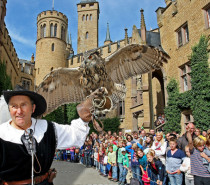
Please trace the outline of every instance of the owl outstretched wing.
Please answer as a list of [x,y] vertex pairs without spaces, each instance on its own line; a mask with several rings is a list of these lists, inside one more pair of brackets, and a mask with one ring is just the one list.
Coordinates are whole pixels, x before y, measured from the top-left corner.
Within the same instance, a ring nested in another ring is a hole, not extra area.
[[47,109],[44,115],[48,114],[53,111],[60,106],[64,104],[76,102],[80,102],[84,100],[86,96],[84,95],[83,88],[80,82],[81,73],[78,68],[59,68],[52,71],[47,75],[45,77],[42,83],[38,86],[37,91],[40,94],[46,99],[47,105]]
[[134,44],[130,44],[118,50],[106,58],[105,61],[106,70],[108,74],[115,83],[122,83],[127,79],[133,76],[135,76],[141,74],[147,73],[152,70],[157,69],[158,69],[162,66],[164,62],[166,62],[169,57],[166,53],[154,47],[149,46],[145,45]]

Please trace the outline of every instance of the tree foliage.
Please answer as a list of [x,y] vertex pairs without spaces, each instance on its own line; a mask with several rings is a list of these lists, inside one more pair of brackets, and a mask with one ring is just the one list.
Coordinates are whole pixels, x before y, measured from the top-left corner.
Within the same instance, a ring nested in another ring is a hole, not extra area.
[[12,89],[12,85],[10,76],[8,74],[7,76],[6,69],[6,65],[5,63],[0,61],[0,95],[1,95],[3,90],[5,90]]
[[43,119],[45,119],[49,121],[51,121],[62,124],[65,124],[64,113],[64,106],[61,106],[59,107],[55,110],[49,114],[44,117]]
[[209,129],[210,117],[210,82],[209,72],[210,72],[209,68],[208,59],[209,55],[208,50],[208,45],[209,38],[208,40],[205,36],[201,36],[199,43],[195,45],[192,49],[191,60],[191,75],[192,95],[192,99],[191,103],[192,107],[192,113],[194,118],[195,126],[203,130],[207,130]]
[[181,129],[180,120],[181,122],[181,112],[179,108],[178,107],[178,101],[179,95],[178,84],[175,79],[171,79],[167,87],[168,97],[168,103],[164,111],[165,112],[166,120],[167,120],[164,126],[164,130],[167,132],[165,133],[175,131],[178,133],[180,133]]

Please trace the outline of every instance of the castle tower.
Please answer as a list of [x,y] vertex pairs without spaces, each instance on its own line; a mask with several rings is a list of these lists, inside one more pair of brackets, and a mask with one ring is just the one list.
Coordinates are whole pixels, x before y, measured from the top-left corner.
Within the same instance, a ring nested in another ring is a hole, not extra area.
[[67,18],[63,13],[59,12],[52,10],[54,11],[44,11],[40,13],[37,17],[37,30],[36,53],[36,60],[35,64],[36,72],[36,84],[37,86],[42,82],[44,77],[52,70],[59,67],[65,67],[66,65],[67,58],[69,54],[69,50],[67,48],[67,42],[66,44],[67,38],[66,39],[67,34],[68,20]]
[[93,49],[98,47],[98,29],[99,9],[99,3],[95,0],[81,0],[81,2],[77,4],[78,18],[78,30],[77,49],[77,53],[79,53],[84,52],[84,51]]

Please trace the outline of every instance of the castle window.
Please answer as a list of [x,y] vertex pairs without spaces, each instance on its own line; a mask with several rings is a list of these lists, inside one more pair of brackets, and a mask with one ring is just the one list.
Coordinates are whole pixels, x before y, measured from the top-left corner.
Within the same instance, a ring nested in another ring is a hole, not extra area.
[[85,21],[85,15],[82,16],[82,21]]
[[43,37],[46,37],[46,24],[44,24],[43,27]]
[[86,15],[86,22],[88,19],[88,15]]
[[84,4],[82,4],[81,7],[84,8],[87,6]]
[[92,20],[92,15],[91,13],[89,19]]
[[100,54],[103,55],[103,48],[100,48]]
[[62,25],[61,30],[61,39],[64,40],[65,40],[65,29]]
[[57,24],[55,24],[54,29],[54,37],[58,36],[57,35]]
[[91,7],[95,6],[94,5],[93,3],[88,5]]
[[125,114],[125,102],[123,101],[119,101],[118,112],[119,117],[120,116],[124,116]]
[[188,26],[189,25],[185,24],[182,26],[176,31],[177,35],[177,39],[178,47],[182,47],[180,46],[187,44],[189,41],[189,33]]
[[206,28],[210,28],[210,2],[204,9],[204,16]]
[[86,32],[85,39],[88,39],[89,34],[90,33]]
[[181,84],[181,88],[182,92],[183,92],[187,91],[191,89],[191,78],[190,74],[191,72],[191,68],[189,63],[188,63],[184,64],[184,65],[180,67],[180,79],[181,83],[179,84]]
[[23,78],[22,83],[23,88],[29,90],[30,88],[30,81],[25,79],[24,80]]
[[50,36],[53,37],[54,36],[53,34],[54,28],[53,30],[54,27],[52,22],[50,25]]
[[109,44],[108,47],[108,53],[111,53],[111,44]]
[[53,52],[55,48],[54,47],[54,42],[51,47],[51,49]]
[[42,32],[42,24],[40,27],[40,38],[42,38],[43,37]]
[[120,47],[120,41],[117,41],[117,49],[121,48]]

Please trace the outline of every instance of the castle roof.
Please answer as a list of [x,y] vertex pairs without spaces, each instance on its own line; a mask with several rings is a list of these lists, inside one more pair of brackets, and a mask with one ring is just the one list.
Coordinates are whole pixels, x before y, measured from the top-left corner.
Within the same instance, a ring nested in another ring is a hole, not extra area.
[[[150,46],[156,47],[162,51],[164,51],[161,45],[160,34],[159,32],[146,31],[146,44]],[[138,29],[138,32],[141,37],[141,31],[142,30]]]

